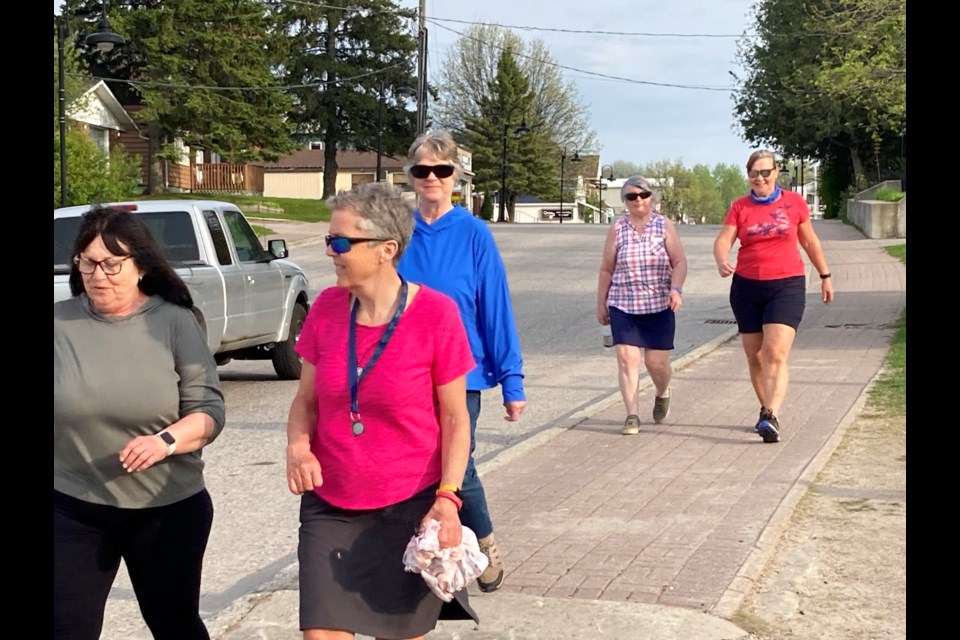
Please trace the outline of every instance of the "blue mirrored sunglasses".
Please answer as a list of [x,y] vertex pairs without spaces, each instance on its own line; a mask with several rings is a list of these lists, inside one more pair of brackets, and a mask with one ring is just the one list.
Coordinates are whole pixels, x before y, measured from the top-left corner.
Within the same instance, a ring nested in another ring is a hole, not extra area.
[[364,238],[340,236],[326,235],[325,240],[326,246],[331,247],[334,252],[338,254],[343,254],[349,252],[354,244],[363,242],[380,241],[389,240],[386,238]]

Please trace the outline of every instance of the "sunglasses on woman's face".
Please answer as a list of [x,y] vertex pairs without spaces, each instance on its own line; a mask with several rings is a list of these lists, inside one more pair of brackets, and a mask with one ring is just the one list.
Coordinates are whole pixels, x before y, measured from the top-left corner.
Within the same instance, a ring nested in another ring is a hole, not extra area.
[[652,193],[648,191],[641,191],[639,192],[632,192],[624,194],[624,199],[627,201],[634,201],[638,199],[646,199],[651,197]]
[[432,165],[424,165],[418,164],[410,167],[410,172],[413,177],[419,179],[425,179],[429,176],[431,172],[439,179],[444,179],[453,175],[455,169],[454,166],[448,164]]
[[748,176],[751,180],[760,176],[764,178],[768,178],[776,169],[764,169],[762,170],[752,170],[748,171]]
[[349,252],[354,244],[363,242],[380,241],[387,240],[383,238],[367,238],[325,235],[325,240],[326,246],[331,247],[336,254],[343,254]]

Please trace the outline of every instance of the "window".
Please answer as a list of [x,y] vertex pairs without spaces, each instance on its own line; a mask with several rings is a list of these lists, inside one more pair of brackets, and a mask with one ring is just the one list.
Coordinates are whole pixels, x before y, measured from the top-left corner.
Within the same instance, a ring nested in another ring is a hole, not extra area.
[[212,238],[220,265],[228,265],[232,264],[232,258],[229,251],[229,247],[227,242],[225,233],[215,211],[205,210],[203,214]]
[[256,234],[250,225],[240,212],[227,210],[223,212],[229,232],[234,241],[239,261],[244,262],[255,262],[267,260],[269,256],[263,248]]
[[109,155],[110,148],[109,141],[110,138],[108,129],[90,126],[88,128],[88,135],[93,142],[94,142],[104,155]]

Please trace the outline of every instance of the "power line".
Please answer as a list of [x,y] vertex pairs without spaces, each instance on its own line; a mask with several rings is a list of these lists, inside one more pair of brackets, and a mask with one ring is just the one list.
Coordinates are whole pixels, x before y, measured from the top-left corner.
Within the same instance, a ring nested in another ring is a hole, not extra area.
[[[565,65],[537,58],[511,50],[513,55],[535,61],[541,64],[547,64],[564,70],[576,72],[598,77],[627,83],[674,88],[690,89],[710,91],[722,91],[726,92],[733,91],[734,87],[723,87],[700,85],[692,85],[672,83],[666,83],[628,78],[595,72]],[[450,31],[460,36],[500,50],[505,50],[506,48],[496,44],[490,43],[435,22],[432,18],[427,18],[428,22],[434,23],[437,27]]]

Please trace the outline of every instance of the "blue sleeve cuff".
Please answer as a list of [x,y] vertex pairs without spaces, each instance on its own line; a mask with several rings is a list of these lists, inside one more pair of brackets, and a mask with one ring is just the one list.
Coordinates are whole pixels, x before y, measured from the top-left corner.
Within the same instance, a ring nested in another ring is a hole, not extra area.
[[516,374],[505,377],[501,382],[502,392],[504,403],[516,401],[526,401],[523,385],[523,375]]

